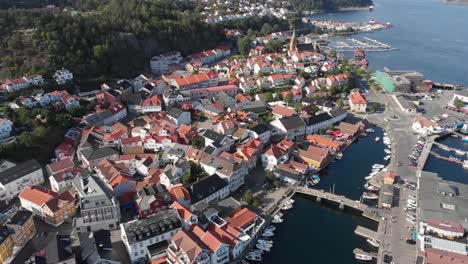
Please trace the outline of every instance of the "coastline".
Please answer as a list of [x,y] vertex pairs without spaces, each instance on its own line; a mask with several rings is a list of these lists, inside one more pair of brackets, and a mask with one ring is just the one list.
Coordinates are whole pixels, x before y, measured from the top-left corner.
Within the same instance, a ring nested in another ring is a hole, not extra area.
[[468,4],[468,0],[443,0],[442,2],[446,4],[464,4],[464,5]]

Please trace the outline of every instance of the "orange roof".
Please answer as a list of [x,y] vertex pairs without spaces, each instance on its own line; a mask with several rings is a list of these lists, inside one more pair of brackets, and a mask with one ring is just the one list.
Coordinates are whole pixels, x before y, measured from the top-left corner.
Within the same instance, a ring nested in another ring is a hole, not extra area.
[[222,244],[222,242],[215,236],[213,232],[209,231],[207,231],[203,237],[201,239],[204,244],[213,252],[216,252]]
[[310,160],[321,162],[328,156],[328,150],[326,150],[326,149],[314,146],[309,146],[308,150],[307,151],[303,150],[300,150],[298,156]]
[[297,114],[296,113],[295,109],[287,107],[281,105],[277,105],[272,109],[272,113],[275,114],[285,117],[289,117],[295,114]]
[[309,142],[314,143],[332,148],[335,150],[339,148],[340,144],[332,140],[318,135],[312,134],[310,136],[309,134],[306,138]]
[[169,191],[171,198],[174,202],[179,200],[182,199],[186,201],[189,201],[190,199],[190,195],[187,189],[181,184],[177,184],[177,185],[172,186],[170,190]]
[[234,227],[239,229],[244,227],[247,224],[254,220],[257,216],[257,214],[247,208],[245,208],[241,210],[233,215],[230,220],[230,225]]
[[40,186],[27,186],[19,195],[20,198],[28,201],[37,205],[38,205],[42,206],[56,195],[56,193],[51,190],[48,189]]
[[211,222],[208,226],[207,230],[212,232],[213,235],[224,243],[225,243],[231,246],[231,247],[235,247],[239,240],[235,236],[223,229],[219,227],[212,223]]
[[352,104],[367,104],[367,101],[362,94],[358,91],[353,91],[352,93],[351,91],[350,97]]
[[436,123],[425,118],[420,116],[416,116],[414,119],[414,123],[415,122],[419,123],[422,127],[435,127],[436,125]]
[[121,174],[118,174],[118,175],[109,180],[108,183],[112,188],[114,188],[120,184],[124,183],[129,181],[129,179],[125,177]]
[[179,215],[184,221],[188,221],[192,215],[193,215],[191,211],[181,204],[179,202],[175,201],[170,206],[170,208],[172,208],[176,209]]
[[389,178],[394,180],[395,178],[395,174],[391,171],[389,171],[385,174],[385,178]]

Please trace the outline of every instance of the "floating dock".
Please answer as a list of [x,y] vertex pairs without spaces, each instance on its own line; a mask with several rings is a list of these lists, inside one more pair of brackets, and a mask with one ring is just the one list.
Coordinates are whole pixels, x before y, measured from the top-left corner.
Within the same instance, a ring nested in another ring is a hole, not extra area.
[[366,37],[365,37],[361,40],[360,40],[353,38],[349,38],[341,41],[337,41],[335,45],[331,47],[333,48],[340,51],[353,51],[356,49],[362,49],[369,52],[380,52],[396,50],[398,49],[389,45],[373,39]]

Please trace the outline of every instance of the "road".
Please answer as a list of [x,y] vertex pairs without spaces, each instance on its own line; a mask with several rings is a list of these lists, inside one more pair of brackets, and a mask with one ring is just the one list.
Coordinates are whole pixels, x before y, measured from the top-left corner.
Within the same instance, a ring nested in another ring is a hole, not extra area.
[[[382,92],[375,92],[371,90],[365,85],[360,85],[361,89],[365,90],[367,99],[371,102],[379,103],[380,105],[385,106],[385,111],[378,113],[368,114],[367,117],[370,122],[380,125],[384,128],[391,140],[392,144],[392,156],[389,167],[398,176],[412,182],[416,182],[416,168],[412,167],[408,165],[408,157],[412,151],[413,146],[417,143],[417,135],[411,130],[412,122],[414,117],[402,111],[391,97]],[[386,227],[383,242],[383,247],[384,254],[391,255],[395,264],[400,264],[415,263],[417,252],[416,245],[411,245],[405,242],[410,231],[411,225],[406,219],[406,213],[404,210],[409,194],[416,195],[412,191],[407,189],[401,185],[396,185],[394,204],[392,208],[381,212],[386,219],[387,226]]]

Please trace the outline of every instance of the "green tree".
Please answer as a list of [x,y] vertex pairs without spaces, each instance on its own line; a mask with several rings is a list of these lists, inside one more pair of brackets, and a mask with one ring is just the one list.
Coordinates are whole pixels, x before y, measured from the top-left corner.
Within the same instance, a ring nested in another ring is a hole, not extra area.
[[459,109],[463,107],[464,107],[464,102],[457,97],[457,99],[456,97],[453,103],[455,107],[455,108]]
[[245,55],[244,56],[249,54],[251,41],[250,37],[246,36],[239,38],[237,42],[238,48],[241,55]]
[[244,194],[242,200],[248,204],[251,204],[253,202],[254,198],[252,192],[249,190],[247,190]]
[[265,36],[266,35],[271,34],[273,30],[272,26],[268,23],[264,23],[266,24],[263,24],[262,29],[261,27],[260,33]]
[[191,173],[189,172],[185,172],[182,178],[182,183],[186,185],[192,183],[193,181],[191,175]]
[[204,148],[205,141],[203,137],[200,136],[196,136],[198,137],[193,138],[191,142],[191,146],[196,147],[194,148],[201,149],[203,146]]
[[283,101],[289,104],[290,102],[291,104],[292,99],[292,95],[289,93],[288,93],[283,97]]

